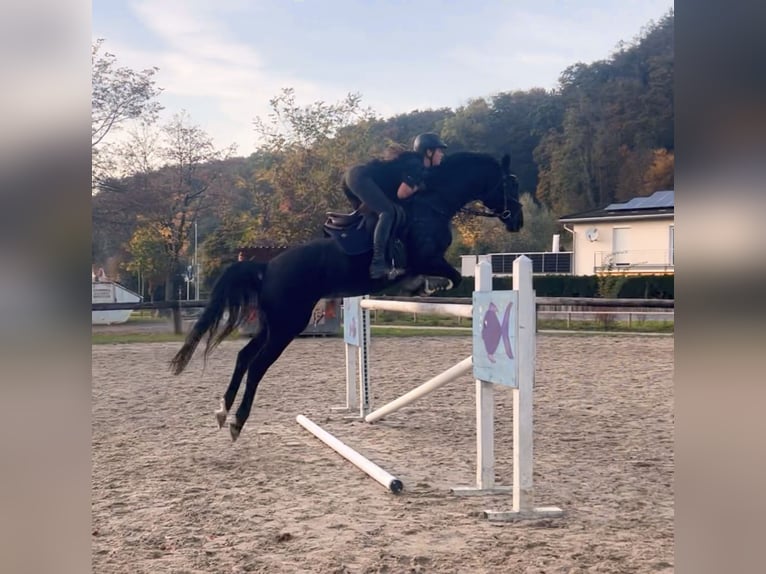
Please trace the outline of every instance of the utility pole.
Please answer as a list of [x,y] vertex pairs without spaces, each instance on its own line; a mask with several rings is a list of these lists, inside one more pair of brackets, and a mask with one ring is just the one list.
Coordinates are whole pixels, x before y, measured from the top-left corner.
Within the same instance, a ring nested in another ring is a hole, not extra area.
[[199,300],[199,269],[197,255],[197,220],[195,217],[194,224],[194,245],[193,268],[193,272],[195,291],[195,300]]

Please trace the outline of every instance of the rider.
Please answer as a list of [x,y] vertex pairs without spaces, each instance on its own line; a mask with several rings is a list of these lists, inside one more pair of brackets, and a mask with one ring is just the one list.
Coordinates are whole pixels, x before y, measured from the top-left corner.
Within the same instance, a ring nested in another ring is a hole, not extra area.
[[378,214],[378,219],[373,236],[373,256],[370,267],[370,277],[374,279],[385,277],[392,271],[386,259],[386,249],[396,218],[396,205],[398,189],[414,190],[422,181],[424,169],[417,157],[410,153],[406,153],[385,159],[374,159],[368,162],[351,167],[342,177],[342,189],[356,210],[362,202],[372,211]]
[[[437,134],[430,132],[418,134],[413,143],[413,151],[421,155],[423,159],[423,164],[426,169],[440,164],[444,156],[444,150],[448,147]],[[415,193],[416,189],[403,182],[397,192],[397,196],[401,199],[406,199]]]

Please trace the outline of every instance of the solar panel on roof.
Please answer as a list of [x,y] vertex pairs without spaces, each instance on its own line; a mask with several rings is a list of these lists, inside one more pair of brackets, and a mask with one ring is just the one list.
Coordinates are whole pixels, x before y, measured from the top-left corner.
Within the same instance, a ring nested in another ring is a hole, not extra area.
[[606,211],[619,211],[640,209],[659,208],[674,207],[674,190],[667,191],[659,191],[647,197],[639,197],[633,198],[627,202],[623,203],[612,203],[605,208]]

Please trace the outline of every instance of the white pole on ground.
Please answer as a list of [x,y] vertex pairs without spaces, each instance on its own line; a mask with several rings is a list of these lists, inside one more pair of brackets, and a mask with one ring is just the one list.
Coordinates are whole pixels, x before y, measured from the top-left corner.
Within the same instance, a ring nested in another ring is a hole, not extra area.
[[[476,474],[477,486],[479,490],[485,490],[493,489],[495,485],[494,458],[494,383],[477,380],[475,381],[476,393],[477,450],[477,469]],[[492,291],[492,272],[491,263],[485,259],[476,264],[475,275],[476,279],[475,290],[479,292]],[[474,325],[474,330],[481,327]]]
[[513,511],[523,513],[533,511],[533,395],[536,348],[536,309],[532,275],[532,262],[528,257],[522,256],[513,261],[513,289],[519,293],[518,297],[517,349],[518,386],[513,389],[513,451],[514,455],[513,474]]
[[464,360],[419,386],[402,396],[367,415],[364,420],[367,422],[373,422],[378,420],[391,413],[396,411],[449,382],[471,371],[473,367],[472,358],[469,356]]
[[295,420],[312,434],[350,462],[362,470],[393,493],[399,493],[403,489],[403,485],[401,481],[377,465],[349,447],[329,433],[314,423],[303,415],[298,415]]

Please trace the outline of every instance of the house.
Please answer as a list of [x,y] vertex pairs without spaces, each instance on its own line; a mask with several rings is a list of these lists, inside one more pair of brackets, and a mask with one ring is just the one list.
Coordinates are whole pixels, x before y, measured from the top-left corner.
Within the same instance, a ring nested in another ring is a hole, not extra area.
[[625,203],[614,203],[599,209],[564,216],[558,220],[573,237],[573,275],[591,275],[610,272],[637,274],[674,274],[674,190],[656,192],[647,197],[636,197]]

